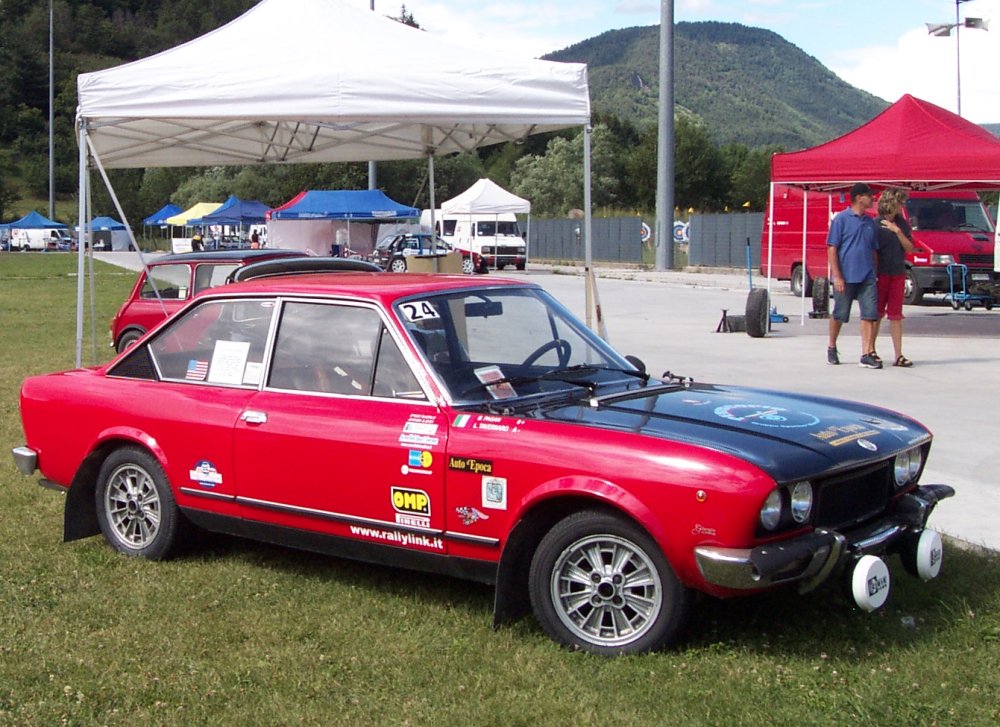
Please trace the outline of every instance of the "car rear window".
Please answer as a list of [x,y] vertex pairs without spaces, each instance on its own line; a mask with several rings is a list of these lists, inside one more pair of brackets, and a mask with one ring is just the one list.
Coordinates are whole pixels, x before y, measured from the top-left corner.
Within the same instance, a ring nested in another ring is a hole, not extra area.
[[144,299],[154,299],[158,297],[168,299],[185,299],[189,296],[190,288],[190,267],[185,264],[165,264],[150,267],[147,277],[140,291],[140,297]]

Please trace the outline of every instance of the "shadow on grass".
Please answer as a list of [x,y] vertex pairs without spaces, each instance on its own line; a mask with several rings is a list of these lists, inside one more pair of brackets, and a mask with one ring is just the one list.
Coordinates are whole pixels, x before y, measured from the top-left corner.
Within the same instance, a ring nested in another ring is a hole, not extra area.
[[[1000,641],[1000,557],[990,552],[972,552],[950,547],[940,576],[927,584],[907,574],[898,556],[889,558],[892,581],[890,599],[881,610],[867,614],[853,604],[845,583],[833,582],[803,596],[791,587],[747,597],[722,600],[699,595],[694,601],[687,627],[671,650],[711,651],[726,648],[773,656],[816,657],[820,652],[831,658],[854,660],[946,637],[956,627],[962,627],[962,638],[974,643]],[[492,616],[493,587],[451,577],[365,563],[217,534],[203,533],[178,560],[226,560],[282,572],[313,581],[332,581],[365,589],[387,598],[412,599]],[[513,626],[520,635],[540,633],[540,627],[528,615]]]

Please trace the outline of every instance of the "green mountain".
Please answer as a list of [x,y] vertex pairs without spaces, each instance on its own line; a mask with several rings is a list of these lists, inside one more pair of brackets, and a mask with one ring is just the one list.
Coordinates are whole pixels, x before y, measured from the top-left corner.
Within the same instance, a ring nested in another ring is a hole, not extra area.
[[[777,145],[792,151],[822,143],[845,133],[874,117],[888,105],[885,101],[847,84],[815,59],[773,32],[732,23],[711,22],[677,23],[674,38],[674,89],[676,110],[702,118],[718,143],[742,143],[750,147]],[[659,25],[609,31],[544,57],[550,60],[588,63],[593,111],[615,114],[642,127],[656,124],[659,88]]]

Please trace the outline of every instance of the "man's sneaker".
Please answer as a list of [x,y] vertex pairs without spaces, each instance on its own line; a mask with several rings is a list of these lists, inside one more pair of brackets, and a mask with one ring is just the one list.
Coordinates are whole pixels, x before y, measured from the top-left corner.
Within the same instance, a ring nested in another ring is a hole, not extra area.
[[828,347],[827,356],[827,363],[830,365],[838,365],[840,364],[838,352],[836,347]]
[[863,355],[860,359],[859,366],[863,368],[876,369],[882,369],[882,362],[876,358],[872,353]]

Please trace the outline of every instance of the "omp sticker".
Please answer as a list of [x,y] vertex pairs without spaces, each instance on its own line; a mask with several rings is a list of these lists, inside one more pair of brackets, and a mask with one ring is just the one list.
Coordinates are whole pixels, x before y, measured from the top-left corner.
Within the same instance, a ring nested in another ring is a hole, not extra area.
[[431,502],[427,493],[421,490],[393,487],[391,490],[391,496],[392,504],[395,510],[400,513],[430,516],[431,512]]

